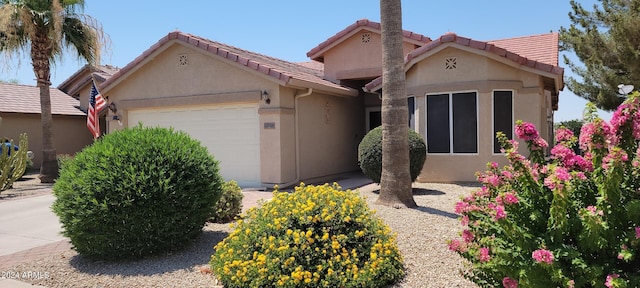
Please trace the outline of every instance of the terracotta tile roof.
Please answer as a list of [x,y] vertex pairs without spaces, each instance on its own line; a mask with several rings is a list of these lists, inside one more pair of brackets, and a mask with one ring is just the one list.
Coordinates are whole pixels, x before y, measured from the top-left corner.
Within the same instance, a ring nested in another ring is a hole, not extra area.
[[[0,112],[37,114],[41,114],[39,88],[35,86],[31,86],[15,84],[0,83]],[[78,109],[79,105],[79,101],[56,88],[50,88],[52,114],[57,115],[86,115],[86,113]]]
[[[322,61],[322,56],[325,49],[331,46],[335,46],[342,38],[356,30],[367,28],[377,31],[380,31],[380,23],[374,22],[367,19],[360,19],[318,45],[314,48],[307,52],[307,56],[314,60]],[[405,30],[403,30],[403,36],[405,37],[405,41],[411,41],[415,43],[420,46],[430,42],[432,40],[430,38],[420,34]]]
[[539,62],[555,66],[558,66],[559,38],[558,32],[544,34],[527,36],[489,41],[487,43],[500,47],[519,55]]
[[[472,48],[481,51],[488,52],[507,59],[525,67],[557,75],[561,80],[565,70],[557,65],[558,49],[557,35],[549,35],[545,37],[542,35],[516,38],[487,42],[479,41],[457,35],[454,33],[448,33],[435,40],[409,53],[405,58],[405,69],[408,69],[413,63],[412,61],[420,56],[448,43],[451,43]],[[378,77],[365,86],[365,90],[370,91],[378,89],[382,82],[382,77]],[[523,54],[515,53],[517,51]],[[552,42],[554,38],[556,42]]]
[[180,41],[198,48],[208,53],[234,63],[256,71],[267,76],[283,85],[295,85],[291,82],[295,82],[298,85],[307,85],[324,88],[340,94],[357,96],[357,90],[339,85],[323,79],[323,71],[299,64],[283,60],[257,53],[246,50],[186,33],[177,31],[170,33],[164,37],[100,85],[100,89],[105,89],[114,83],[120,78],[130,72],[146,59],[156,52],[161,47],[171,41]]
[[313,61],[301,62],[297,62],[298,65],[304,66],[308,68],[314,69],[320,71],[324,71],[324,63],[317,61],[315,61],[311,60]]

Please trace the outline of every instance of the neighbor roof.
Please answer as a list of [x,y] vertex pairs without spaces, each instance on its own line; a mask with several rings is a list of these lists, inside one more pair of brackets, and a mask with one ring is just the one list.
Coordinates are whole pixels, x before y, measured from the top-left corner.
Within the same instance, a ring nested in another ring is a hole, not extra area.
[[[41,114],[40,99],[40,89],[35,86],[31,86],[16,84],[0,83],[0,112],[37,114]],[[50,88],[51,110],[53,115],[86,115],[86,113],[78,109],[79,101],[56,88]]]
[[492,44],[529,59],[554,66],[558,66],[559,38],[558,33],[551,33],[518,37],[498,40],[488,41],[487,44]]
[[357,90],[328,81],[323,79],[323,71],[308,66],[279,59],[246,50],[186,33],[176,31],[168,34],[116,73],[110,78],[101,84],[100,88],[104,90],[115,83],[121,78],[137,70],[142,63],[171,41],[178,41],[202,50],[209,54],[257,72],[266,76],[270,79],[277,82],[281,85],[289,85],[298,87],[319,89],[337,94],[355,96],[359,95]]
[[[324,53],[358,31],[361,30],[368,30],[375,31],[379,33],[381,32],[381,23],[371,21],[367,19],[360,19],[318,45],[314,48],[307,52],[307,56],[313,60],[322,62]],[[430,38],[420,34],[405,30],[403,30],[403,34],[405,42],[410,42],[418,46],[422,46],[432,40]]]
[[108,65],[104,65],[92,66],[87,64],[73,74],[64,81],[59,85],[58,84],[58,89],[62,90],[70,95],[74,95],[91,80],[94,79],[98,82],[101,83],[105,81],[117,72],[119,68],[114,66]]
[[[559,50],[557,33],[530,36],[498,40],[487,42],[479,41],[457,35],[454,33],[448,33],[435,40],[409,53],[405,58],[405,70],[407,70],[418,61],[423,55],[435,50],[440,47],[450,43],[467,47],[479,52],[487,52],[514,62],[518,65],[535,70],[553,75],[561,83],[556,83],[559,90],[563,89],[562,78],[565,69],[558,66],[557,59]],[[378,90],[382,84],[382,77],[378,77],[365,86],[365,90],[370,91]]]

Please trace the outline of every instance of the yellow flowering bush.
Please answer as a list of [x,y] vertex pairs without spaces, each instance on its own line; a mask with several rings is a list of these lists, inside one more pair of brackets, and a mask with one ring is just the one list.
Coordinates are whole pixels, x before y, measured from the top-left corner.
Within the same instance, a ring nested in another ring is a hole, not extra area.
[[260,207],[248,210],[243,220],[238,221],[233,225],[235,229],[228,237],[216,245],[210,264],[217,278],[227,287],[380,287],[397,282],[404,276],[402,258],[396,245],[394,236],[386,224],[371,211],[364,200],[355,192],[349,190],[343,191],[338,184],[317,186],[309,186],[302,184],[292,193],[274,191],[274,197]]

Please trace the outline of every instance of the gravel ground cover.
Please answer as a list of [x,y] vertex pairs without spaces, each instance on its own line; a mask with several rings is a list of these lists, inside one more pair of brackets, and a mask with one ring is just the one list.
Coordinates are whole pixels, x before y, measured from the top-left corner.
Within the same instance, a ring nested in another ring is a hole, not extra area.
[[[372,184],[359,188],[360,194],[366,197],[370,206],[397,234],[398,245],[404,257],[406,275],[405,279],[393,287],[477,287],[460,275],[464,260],[456,254],[448,250],[446,241],[458,235],[462,228],[453,210],[456,202],[477,187],[451,184],[415,183],[414,188],[414,197],[419,207],[415,209],[397,209],[373,204],[380,186]],[[51,287],[222,287],[207,267],[214,246],[232,231],[228,224],[217,224],[209,223],[204,228],[203,234],[184,250],[170,254],[158,256],[139,261],[117,262],[104,262],[87,260],[71,250],[35,261],[28,262],[8,269],[10,271],[32,271],[46,276],[27,280],[31,283]]]

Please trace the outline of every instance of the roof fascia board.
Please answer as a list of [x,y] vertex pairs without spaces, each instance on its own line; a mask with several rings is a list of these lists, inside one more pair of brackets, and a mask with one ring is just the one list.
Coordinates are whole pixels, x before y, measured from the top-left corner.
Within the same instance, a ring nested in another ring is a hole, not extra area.
[[347,97],[348,96],[355,97],[359,95],[358,91],[354,89],[346,87],[342,89],[330,87],[316,83],[306,81],[298,79],[292,78],[286,86],[286,87],[299,88],[305,89],[310,88],[314,89],[314,91],[321,91],[327,94],[335,96]]
[[[330,44],[313,54],[308,56],[311,59],[315,60],[328,51],[339,45],[347,39],[364,30],[371,32],[378,33],[376,34],[381,34],[381,30],[368,26],[359,26],[348,33],[337,39]],[[426,43],[407,37],[403,35],[403,43],[408,43],[419,46],[424,46]]]

